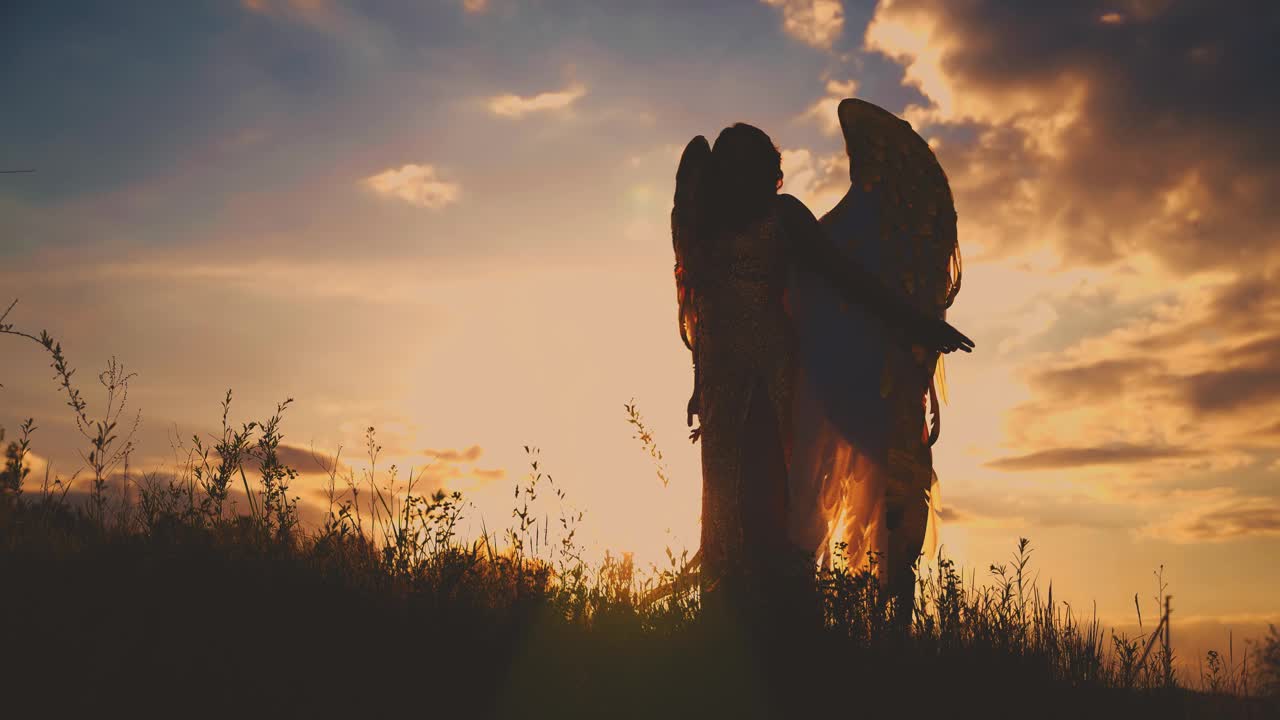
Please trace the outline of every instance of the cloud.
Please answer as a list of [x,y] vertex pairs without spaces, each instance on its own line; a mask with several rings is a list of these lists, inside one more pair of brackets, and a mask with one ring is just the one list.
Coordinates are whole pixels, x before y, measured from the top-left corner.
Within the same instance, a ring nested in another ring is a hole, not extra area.
[[260,15],[285,18],[311,26],[317,29],[332,29],[340,21],[338,8],[329,0],[241,0],[241,7],[250,12]]
[[1055,448],[1041,450],[1024,455],[1001,458],[987,463],[988,467],[1002,470],[1019,471],[1056,469],[1098,465],[1117,465],[1141,463],[1172,458],[1184,458],[1200,454],[1195,451],[1185,449],[1164,447],[1149,447],[1126,444],[1116,444],[1111,446]]
[[501,468],[480,468],[473,466],[484,453],[483,449],[478,443],[465,448],[425,449],[423,453],[434,460],[423,472],[429,484],[442,487],[453,481],[468,480],[483,484],[505,479],[506,471]]
[[1233,492],[1222,492],[1222,499],[1198,503],[1166,520],[1148,524],[1141,529],[1140,534],[1148,537],[1184,544],[1208,542],[1220,542],[1251,537],[1280,537],[1280,500],[1269,497],[1239,497]]
[[[1177,630],[1171,635],[1171,647],[1175,671],[1183,677],[1198,678],[1205,672],[1204,659],[1207,651],[1215,650],[1227,658],[1234,654],[1243,658],[1241,650],[1248,651],[1270,635],[1272,626],[1280,625],[1280,613],[1272,612],[1236,613],[1221,615],[1196,615],[1182,614],[1177,621]],[[1116,634],[1131,638],[1146,637],[1152,630],[1151,619],[1158,617],[1156,609],[1150,606],[1151,598],[1144,598],[1141,607],[1145,624],[1139,625],[1133,606],[1129,608],[1129,614],[1118,618],[1103,617],[1101,623],[1112,628]]]
[[379,194],[400,199],[416,207],[437,210],[458,202],[461,191],[459,184],[439,179],[436,169],[431,165],[406,164],[397,169],[389,169],[364,179],[360,182]]
[[818,216],[835,205],[849,188],[846,155],[842,152],[819,156],[806,148],[781,150],[781,163],[784,176],[782,191],[798,198]]
[[450,487],[456,487],[460,481],[481,485],[504,479],[507,475],[504,469],[495,469],[468,468],[453,464],[447,463],[431,465],[421,470],[421,478],[425,483],[425,488],[430,489]]
[[[107,262],[90,262],[73,267],[69,262],[58,279],[71,285],[96,282],[133,281],[170,283],[182,281],[197,286],[235,287],[239,290],[290,300],[338,299],[399,306],[421,302],[421,283],[405,276],[403,262],[387,259],[361,264],[340,260],[317,260],[299,255],[232,260],[211,259],[211,255],[197,248],[165,254],[152,252],[149,259],[124,258]],[[7,280],[4,270],[0,268],[0,278]]]
[[1273,352],[1270,357],[1270,363],[1253,366],[1197,373],[1186,378],[1186,396],[1189,403],[1195,410],[1206,413],[1216,413],[1252,405],[1261,408],[1274,407],[1280,397],[1280,365],[1272,364],[1280,361],[1280,352]]
[[566,109],[587,93],[585,85],[574,83],[563,90],[545,92],[526,97],[508,93],[490,98],[487,105],[490,112],[501,117],[519,118],[531,113]]
[[[1090,459],[1088,454],[1040,455],[1046,449],[1061,453],[1060,448],[1196,448],[1197,453],[1161,454],[1159,459],[1218,460],[1256,453],[1259,437],[1275,424],[1272,410],[1280,395],[1280,336],[1267,331],[1280,324],[1280,311],[1248,300],[1254,280],[1219,283],[1199,289],[1179,287],[1177,299],[1159,303],[1142,312],[1122,312],[1113,304],[1099,307],[1124,318],[1118,327],[1106,332],[1087,332],[1064,350],[1028,355],[1025,377],[1033,397],[1011,409],[1008,424],[1013,445],[1028,451],[1028,455],[997,461],[1003,469],[1025,469],[1053,461],[1065,467],[1068,459]],[[1243,304],[1253,310],[1243,323],[1238,309]],[[1091,456],[1116,462],[1124,454]],[[1130,453],[1136,461],[1146,456]]]
[[844,9],[840,0],[762,0],[765,4],[782,9],[784,30],[790,35],[816,48],[829,49],[835,40],[840,37],[844,26]]
[[939,516],[942,523],[974,527],[1020,531],[1038,528],[1077,527],[1081,528],[1121,530],[1134,527],[1138,515],[1133,507],[1114,503],[1079,493],[1022,492],[1015,495],[966,495],[944,498]]
[[1036,372],[1032,377],[1032,385],[1053,394],[1056,399],[1065,402],[1076,402],[1093,399],[1113,398],[1154,375],[1163,379],[1164,365],[1159,360],[1145,357],[1122,357],[1052,368]]
[[506,475],[506,470],[501,468],[486,469],[482,468],[474,468],[470,474],[480,480],[487,482],[495,481],[505,479]]
[[[1280,19],[1280,8],[1269,8],[1262,16],[1200,4],[1094,1],[1024,6],[998,0],[883,0],[867,28],[863,44],[904,67],[904,83],[922,92],[925,101],[901,110],[921,134],[936,141],[936,152],[952,183],[967,261],[1047,257],[1033,272],[1047,283],[1068,273],[1094,271],[1090,294],[1045,290],[1030,301],[1044,308],[1044,329],[1007,346],[1031,395],[1006,414],[1005,445],[1017,451],[988,465],[1005,471],[1105,467],[1108,484],[1152,491],[1231,467],[1257,464],[1259,430],[1272,427],[1280,385],[1280,337],[1272,331],[1280,322],[1280,144],[1272,129],[1280,123],[1280,102],[1265,69],[1276,53],[1264,30]],[[967,282],[959,306],[976,293],[1000,293]],[[1255,521],[1258,515],[1222,517],[1224,526]]]
[[462,5],[465,12],[470,13],[482,13],[487,11],[489,7],[489,3],[488,0],[463,0]]
[[817,122],[824,132],[830,135],[841,135],[841,130],[838,115],[838,105],[844,99],[854,96],[857,90],[857,83],[853,80],[842,82],[834,80],[828,80],[826,84],[826,95],[817,101],[804,112],[802,117]]
[[327,473],[332,470],[342,471],[341,463],[335,467],[336,457],[313,448],[305,448],[285,444],[281,444],[277,450],[277,455],[281,463],[302,473]]
[[[1280,146],[1271,130],[1280,122],[1280,102],[1270,87],[1267,69],[1275,51],[1267,36],[1280,11],[1271,7],[1263,14],[1224,11],[1210,4],[1127,3],[1122,22],[1103,21],[1115,4],[1091,1],[1026,7],[996,0],[955,3],[938,0],[894,0],[880,3],[866,33],[865,45],[903,63],[907,81],[929,97],[930,106],[907,109],[906,116],[919,126],[970,129],[969,145],[998,142],[1006,151],[978,154],[988,174],[1031,178],[1033,187],[1018,195],[1029,214],[1021,242],[1005,244],[1009,252],[1035,238],[1051,238],[1071,262],[1112,263],[1141,250],[1182,271],[1277,264],[1280,233]],[[962,217],[983,207],[962,185],[957,202]],[[941,154],[949,173],[966,159],[947,155],[962,146],[944,142]]]
[[[142,498],[151,494],[160,508],[181,509],[188,498],[186,492],[192,477],[167,470],[143,471],[132,470],[127,476],[118,471],[110,474],[105,480],[102,496],[108,516],[114,516],[128,506],[134,517],[143,512]],[[328,498],[327,490],[314,485],[314,477],[302,475],[289,488],[288,497],[300,499],[297,508],[302,527],[313,530],[323,522],[326,502]],[[53,488],[50,493],[51,499],[57,501],[60,497],[71,508],[88,509],[94,499],[90,479],[82,474],[71,482],[65,493]],[[227,517],[248,515],[251,504],[240,481],[237,477],[229,487],[224,512]],[[29,478],[23,489],[29,501],[40,502],[42,498],[40,485]],[[255,495],[261,491],[259,480],[250,474],[249,481]],[[204,496],[204,490],[196,486],[195,502],[198,506]]]
[[472,463],[479,459],[483,452],[482,448],[478,445],[473,445],[463,450],[453,449],[428,449],[423,451],[424,454],[443,462],[456,463]]
[[[276,449],[277,458],[280,464],[293,469],[304,475],[326,475],[332,470],[337,470],[340,475],[350,470],[343,462],[335,465],[336,457],[318,449],[301,447],[282,443]],[[251,474],[260,472],[261,466],[258,455],[251,450],[242,460],[245,471]],[[219,455],[214,451],[211,461],[216,463]]]

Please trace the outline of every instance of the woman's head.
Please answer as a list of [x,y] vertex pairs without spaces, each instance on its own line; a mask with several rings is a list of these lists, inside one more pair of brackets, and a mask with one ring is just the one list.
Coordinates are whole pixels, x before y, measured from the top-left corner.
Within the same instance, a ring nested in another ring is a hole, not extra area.
[[783,177],[780,153],[767,134],[758,128],[744,123],[738,123],[721,131],[714,144],[708,181],[710,186],[708,194],[713,202],[712,215],[722,229],[734,229],[766,212],[773,197],[781,186]]

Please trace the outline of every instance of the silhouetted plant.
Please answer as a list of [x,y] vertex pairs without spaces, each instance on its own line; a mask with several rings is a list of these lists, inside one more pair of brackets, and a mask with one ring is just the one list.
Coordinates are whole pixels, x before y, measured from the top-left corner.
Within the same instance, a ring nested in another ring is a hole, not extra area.
[[199,505],[199,512],[214,524],[223,523],[225,507],[236,475],[241,475],[252,516],[257,517],[252,492],[243,476],[243,462],[249,454],[253,433],[258,424],[252,422],[242,425],[238,431],[231,427],[228,420],[233,393],[229,388],[222,402],[221,432],[211,449],[213,457],[198,435],[193,436],[193,456],[200,460],[192,465],[194,480],[203,492]]
[[[0,561],[30,573],[101,549],[103,561],[161,565],[166,557],[194,558],[233,573],[259,567],[262,585],[296,583],[308,589],[342,588],[346,599],[311,609],[344,622],[351,597],[365,598],[378,612],[395,610],[396,626],[371,611],[337,637],[359,636],[358,653],[398,653],[411,664],[423,656],[449,656],[501,626],[520,639],[551,631],[570,644],[558,652],[579,652],[579,643],[600,642],[621,657],[652,647],[653,639],[692,644],[702,629],[695,557],[667,549],[667,567],[640,571],[629,554],[606,553],[600,563],[587,562],[577,534],[583,513],[569,505],[565,492],[545,470],[537,447],[525,447],[531,470],[516,481],[509,526],[471,539],[459,537],[460,522],[471,507],[459,491],[421,487],[425,473],[379,467],[381,449],[373,426],[365,431],[366,468],[343,465],[341,447],[329,459],[311,453],[327,478],[328,511],[315,529],[302,526],[291,487],[299,473],[280,456],[287,399],[266,420],[232,424],[230,390],[222,400],[220,433],[174,449],[185,456],[172,473],[143,473],[137,482],[138,500],[112,526],[106,522],[104,488],[116,469],[127,467],[130,432],[117,436],[131,378],[114,359],[100,377],[108,396],[104,418],[92,422],[60,346],[44,333],[35,338],[50,353],[60,386],[91,449],[83,459],[94,483],[87,508],[69,506],[65,499],[69,481],[46,472],[39,501],[18,494],[27,475],[33,419],[7,448],[0,490],[11,502],[0,519]],[[1170,609],[1163,569],[1156,571],[1160,623],[1147,633],[1139,611],[1139,637],[1112,634],[1109,646],[1095,613],[1080,619],[1069,605],[1055,600],[1052,583],[1042,596],[1032,564],[1033,546],[1023,537],[1008,562],[991,565],[981,587],[940,550],[931,565],[918,569],[913,607],[899,606],[881,586],[878,555],[855,571],[839,546],[836,563],[816,576],[824,628],[793,660],[800,663],[808,652],[827,659],[846,682],[890,657],[928,667],[967,667],[976,680],[1003,682],[1000,672],[1018,671],[1018,681],[1071,688],[1166,692],[1179,684],[1169,640]],[[1251,688],[1280,698],[1280,634],[1273,628],[1271,636],[1237,665],[1233,654],[1210,653],[1197,681],[1211,693],[1248,694]],[[434,623],[437,632],[456,622],[470,629],[463,643],[401,647],[417,624]],[[286,664],[290,647],[274,635],[281,623],[243,641]],[[669,484],[662,458],[633,401],[625,406],[638,438]],[[237,477],[245,493],[249,515],[234,514]],[[349,671],[363,655],[333,655]],[[33,583],[23,592],[56,594],[56,589]],[[33,547],[41,552],[39,564],[21,565]],[[127,628],[159,636],[173,628]],[[205,637],[191,652],[203,652],[216,642]],[[200,621],[221,634],[213,613]],[[377,678],[377,663],[370,663],[369,677]],[[374,628],[397,628],[381,637]],[[150,591],[125,585],[124,592]]]
[[1256,665],[1258,676],[1258,683],[1257,687],[1260,693],[1270,698],[1280,705],[1280,632],[1275,625],[1270,625],[1269,630],[1269,635],[1263,638],[1256,650]]
[[[30,449],[30,437],[36,428],[33,419],[29,418],[20,425],[18,440],[9,443],[5,448],[3,468],[0,472],[0,502],[14,502],[22,495],[24,482],[31,472],[26,460]],[[4,440],[4,429],[0,426],[0,445]]]

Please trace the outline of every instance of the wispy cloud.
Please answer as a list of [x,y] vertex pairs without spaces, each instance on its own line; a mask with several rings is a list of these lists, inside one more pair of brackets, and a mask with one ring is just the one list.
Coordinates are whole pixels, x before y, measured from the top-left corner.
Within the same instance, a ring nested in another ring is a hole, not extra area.
[[566,109],[586,94],[587,90],[583,84],[575,83],[562,90],[545,92],[530,96],[521,96],[509,93],[492,97],[488,102],[488,108],[493,114],[503,117],[519,118],[531,113]]
[[339,20],[340,11],[330,0],[241,0],[241,6],[247,11],[261,15],[285,18],[315,27],[332,29]]
[[781,162],[784,175],[783,191],[798,198],[819,216],[836,204],[847,190],[849,186],[846,157],[843,152],[826,155],[816,155],[806,148],[781,150]]
[[841,131],[838,115],[838,106],[842,100],[853,96],[857,90],[857,83],[853,80],[842,82],[834,80],[828,80],[826,84],[826,94],[812,105],[804,112],[803,117],[817,122],[824,132],[830,135],[839,135]]
[[828,49],[841,34],[844,26],[844,12],[842,4],[839,0],[762,0],[765,4],[782,9],[783,27],[788,34],[816,48]]
[[426,449],[422,453],[435,461],[422,472],[431,485],[444,486],[453,481],[469,481],[482,484],[504,479],[507,472],[502,468],[481,468],[474,465],[484,453],[483,448],[478,443],[465,448]]
[[1139,533],[1148,537],[1179,543],[1219,542],[1250,537],[1280,537],[1280,500],[1268,497],[1244,497],[1229,489],[1215,488],[1206,496],[1219,496],[1199,499],[1187,509],[1168,518],[1144,526]]
[[[1003,455],[992,450],[987,468],[1083,478],[1108,490],[1119,503],[1231,471],[1238,487],[1267,488],[1256,476],[1271,459],[1258,442],[1275,423],[1273,408],[1280,395],[1280,338],[1272,329],[1280,319],[1275,201],[1280,184],[1267,129],[1276,123],[1277,105],[1249,90],[1265,81],[1247,49],[1261,43],[1258,25],[1200,7],[1181,10],[1157,2],[1144,18],[1102,19],[1097,9],[1065,3],[1013,8],[997,1],[894,0],[879,3],[865,35],[865,49],[882,53],[903,67],[904,82],[925,97],[902,113],[928,137],[939,139],[938,156],[951,181],[967,260],[974,259],[956,310],[971,313],[975,299],[1011,296],[1011,286],[983,285],[982,275],[1000,258],[1018,258],[1028,277],[1055,284],[1074,274],[1080,282],[1026,293],[1034,333],[987,345],[1008,353],[1011,373],[1025,378],[1028,394],[1004,412]],[[1196,511],[1159,531],[1180,538],[1256,534],[1274,517],[1266,505],[1238,498],[1195,499]],[[1150,53],[1139,58],[1122,54],[1134,41],[1139,32]],[[1185,66],[1192,81],[1171,79],[1160,67]],[[1170,500],[1171,515],[1191,499]]]
[[1059,489],[1055,491],[1044,490],[1004,495],[981,493],[944,497],[938,516],[944,523],[992,529],[1018,530],[1022,531],[1031,528],[1055,528],[1068,527],[1115,530],[1134,528],[1136,509],[1131,506],[1119,505],[1084,493]]
[[426,456],[434,458],[443,462],[456,462],[472,463],[479,459],[483,452],[481,446],[477,445],[473,445],[469,447],[461,450],[452,448],[442,449],[427,449],[423,451]]
[[407,164],[397,169],[388,169],[375,175],[365,178],[360,182],[379,194],[400,199],[416,207],[437,210],[458,202],[461,191],[459,184],[441,179],[432,165]]
[[1117,444],[1103,447],[1079,447],[1046,449],[1019,456],[1000,458],[987,464],[992,468],[1017,471],[1055,469],[1097,465],[1114,465],[1139,463],[1172,458],[1182,458],[1199,454],[1185,449],[1124,444]]

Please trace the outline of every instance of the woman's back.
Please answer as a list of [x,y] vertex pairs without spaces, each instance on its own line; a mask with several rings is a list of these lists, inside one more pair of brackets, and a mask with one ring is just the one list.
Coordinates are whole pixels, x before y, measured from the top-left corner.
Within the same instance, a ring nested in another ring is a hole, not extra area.
[[785,222],[775,203],[762,217],[715,237],[695,303],[698,320],[695,353],[699,376],[698,406],[700,415],[703,470],[703,506],[702,555],[704,587],[713,591],[723,577],[733,584],[744,583],[750,596],[758,596],[778,579],[779,563],[787,562],[786,486],[794,371],[794,337],[784,305],[791,258],[790,241]]
[[784,305],[790,262],[789,238],[781,215],[776,207],[739,229],[723,232],[713,242],[709,267],[699,293],[700,338],[705,341],[698,357],[703,368],[716,367],[722,380],[734,383],[741,382],[749,375],[775,379],[776,373],[789,372],[793,354],[793,334]]

